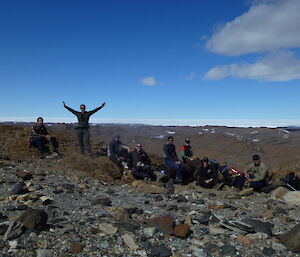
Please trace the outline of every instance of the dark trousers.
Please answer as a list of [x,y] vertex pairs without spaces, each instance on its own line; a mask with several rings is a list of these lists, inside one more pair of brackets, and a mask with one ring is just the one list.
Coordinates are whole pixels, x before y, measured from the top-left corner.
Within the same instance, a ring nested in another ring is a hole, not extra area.
[[84,154],[86,153],[89,154],[91,153],[90,139],[90,135],[89,130],[88,128],[77,128],[76,131],[81,153]]
[[109,156],[109,159],[116,165],[121,176],[123,175],[123,169],[122,160],[118,160],[119,157],[114,155],[110,155],[112,156]]
[[[32,139],[31,138],[30,145],[31,145],[39,149],[40,153],[43,154],[47,152],[48,152],[49,149],[46,146],[49,142],[46,138],[41,136],[42,137],[36,137]],[[58,152],[58,143],[55,137],[50,137],[50,143],[52,144],[53,150],[54,152]]]
[[199,181],[198,180],[197,185],[199,185],[205,188],[213,188],[215,184],[214,181],[208,182],[210,183],[206,183],[203,181]]
[[[250,187],[251,187],[255,190],[259,190],[263,187],[267,186],[268,184],[266,180],[260,180],[262,181],[258,181],[250,182]],[[242,189],[246,180],[246,178],[244,174],[242,176],[238,177],[236,181],[235,186]],[[254,177],[252,176],[251,178],[253,179]]]
[[154,173],[152,172],[151,167],[150,165],[144,165],[143,167],[139,166],[134,167],[131,172],[133,176],[137,179],[142,180],[147,177],[154,181],[156,180],[156,177]]
[[182,165],[180,163],[179,165],[175,164],[176,163],[170,160],[165,159],[165,161],[164,159],[166,165],[170,167],[172,169],[176,171],[176,178],[181,179],[183,179]]

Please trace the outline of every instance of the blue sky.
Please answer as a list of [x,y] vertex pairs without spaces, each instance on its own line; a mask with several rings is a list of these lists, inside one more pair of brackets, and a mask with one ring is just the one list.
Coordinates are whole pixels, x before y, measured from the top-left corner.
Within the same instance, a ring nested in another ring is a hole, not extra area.
[[300,107],[299,97],[300,61],[299,51],[300,43],[300,0],[228,0],[224,1],[214,0],[166,0],[58,1],[13,1],[0,1],[0,85],[1,89],[0,114],[1,120],[24,120],[42,116],[47,120],[64,120],[75,121],[75,117],[63,108],[62,101],[76,110],[81,103],[86,103],[88,109],[93,109],[105,101],[108,105],[92,117],[97,121],[106,120],[124,121],[145,120],[186,120],[239,120],[299,120],[298,111]]

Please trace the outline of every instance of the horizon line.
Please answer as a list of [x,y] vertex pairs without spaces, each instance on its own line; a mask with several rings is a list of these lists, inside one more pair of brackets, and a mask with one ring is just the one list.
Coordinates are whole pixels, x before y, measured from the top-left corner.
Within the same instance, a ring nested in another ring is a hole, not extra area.
[[[209,125],[216,126],[239,127],[281,127],[296,126],[300,126],[300,120],[290,119],[284,119],[280,120],[276,119],[160,119],[135,119],[131,118],[127,119],[109,118],[91,118],[89,123],[104,124],[133,124],[150,125],[173,126],[205,126]],[[0,122],[35,122],[37,118],[31,117],[0,117]],[[44,119],[45,123],[77,123],[76,118],[49,117],[50,118]]]

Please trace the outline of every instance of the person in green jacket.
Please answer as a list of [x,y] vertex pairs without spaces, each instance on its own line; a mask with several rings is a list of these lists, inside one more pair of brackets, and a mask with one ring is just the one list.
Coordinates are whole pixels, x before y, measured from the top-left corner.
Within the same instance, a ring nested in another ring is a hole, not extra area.
[[89,119],[91,115],[92,115],[101,109],[105,106],[105,102],[100,106],[90,111],[86,111],[86,106],[83,104],[80,105],[80,112],[73,109],[67,106],[63,100],[63,106],[77,117],[78,121],[78,124],[76,128],[78,140],[79,141],[80,149],[81,153],[84,154],[90,155],[91,153],[90,139],[89,126]]
[[245,183],[247,184],[255,190],[259,190],[263,187],[268,185],[267,181],[268,171],[265,164],[260,160],[260,156],[256,154],[252,156],[253,162],[245,168],[242,176],[240,176],[236,183],[236,187],[240,189],[242,189]]

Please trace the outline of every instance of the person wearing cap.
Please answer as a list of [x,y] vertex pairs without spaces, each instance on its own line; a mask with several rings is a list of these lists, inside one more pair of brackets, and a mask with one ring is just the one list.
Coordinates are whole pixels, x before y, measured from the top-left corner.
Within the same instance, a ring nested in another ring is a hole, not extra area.
[[102,105],[90,111],[86,111],[86,106],[83,104],[80,105],[80,112],[76,111],[73,109],[67,106],[63,100],[63,106],[77,117],[78,121],[78,124],[76,128],[78,140],[79,141],[80,149],[81,153],[84,154],[90,155],[91,153],[90,139],[89,126],[89,119],[91,115],[92,115],[101,109],[105,106],[105,102],[102,103]]
[[127,161],[127,157],[129,150],[130,150],[128,146],[124,145],[120,140],[120,135],[115,135],[109,144],[107,150],[107,155],[112,162],[118,167],[118,170],[121,177],[123,174],[123,163]]
[[209,161],[208,157],[204,157],[201,161],[201,165],[199,169],[197,170],[195,174],[195,178],[197,179],[196,185],[199,185],[205,188],[210,188],[214,187],[217,181],[218,169],[219,168],[217,164]]
[[134,151],[132,151],[129,155],[129,159],[128,166],[131,171],[131,173],[136,179],[141,180],[148,179],[153,181],[157,180],[155,175],[151,169],[151,161],[148,155],[144,150],[142,146],[142,144],[138,143],[138,145],[137,143]]
[[44,159],[45,155],[45,153],[49,151],[49,148],[45,146],[47,145],[45,144],[51,143],[53,148],[53,152],[57,154],[55,155],[58,156],[58,143],[56,138],[52,136],[50,136],[45,125],[42,117],[38,117],[37,120],[36,124],[33,126],[31,130],[30,145],[35,147],[39,149],[40,153],[40,159]]
[[190,144],[190,139],[188,138],[185,139],[185,144],[181,147],[181,151],[180,151],[182,158],[183,162],[186,163],[188,159],[189,160],[191,161],[193,160],[192,155],[193,157],[193,153],[192,148]]
[[176,149],[174,144],[174,140],[172,136],[169,136],[168,139],[167,143],[164,145],[163,150],[163,156],[165,164],[170,168],[174,170],[175,170],[176,174],[175,183],[182,183],[183,181],[183,176],[182,163],[180,162],[176,152]]
[[268,185],[267,181],[268,171],[265,164],[260,160],[260,156],[256,154],[252,156],[253,163],[252,163],[245,168],[242,177],[241,175],[237,181],[236,186],[240,191],[243,188],[244,184],[248,184],[251,187],[256,190],[260,190],[263,187]]

